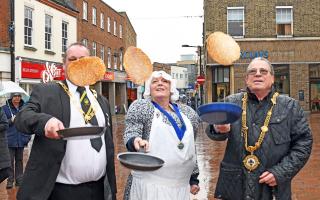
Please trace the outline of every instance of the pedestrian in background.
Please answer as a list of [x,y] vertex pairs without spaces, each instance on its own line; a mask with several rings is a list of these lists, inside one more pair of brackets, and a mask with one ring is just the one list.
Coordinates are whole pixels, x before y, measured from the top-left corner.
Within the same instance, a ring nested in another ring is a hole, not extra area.
[[0,109],[0,183],[4,181],[9,175],[10,167],[10,158],[7,141],[6,132],[8,128],[8,122],[5,114],[1,106]]
[[8,146],[10,154],[11,164],[9,175],[6,188],[10,189],[14,186],[20,186],[22,182],[23,176],[23,156],[24,148],[30,140],[31,136],[18,131],[15,126],[13,122],[17,113],[23,108],[24,102],[21,98],[21,94],[17,93],[14,93],[9,100],[6,101],[6,105],[2,106],[9,123],[9,127],[7,131]]
[[294,177],[302,168],[306,163],[310,155],[312,147],[312,137],[308,122],[305,117],[303,109],[300,107],[299,102],[288,96],[279,94],[273,87],[274,81],[274,71],[273,67],[267,59],[259,57],[252,60],[247,69],[245,81],[247,87],[246,91],[232,95],[227,97],[227,101],[237,104],[242,107],[242,118],[231,124],[215,125],[209,125],[206,130],[207,134],[211,139],[219,141],[228,140],[224,157],[220,165],[220,172],[215,193],[215,197],[219,199],[244,200],[269,200],[273,199],[282,200],[291,200],[291,182]]
[[134,152],[142,148],[149,152],[148,154],[156,156],[164,160],[165,162],[164,166],[157,170],[153,171],[143,171],[133,170],[129,176],[125,191],[124,200],[185,200],[190,199],[190,193],[197,194],[200,189],[198,185],[199,181],[197,178],[199,174],[196,159],[195,139],[199,123],[199,118],[196,112],[190,107],[183,103],[175,103],[179,97],[175,82],[170,75],[163,71],[154,71],[151,76],[146,82],[144,98],[133,102],[128,111],[125,122],[126,127],[124,135],[124,139],[127,149]]

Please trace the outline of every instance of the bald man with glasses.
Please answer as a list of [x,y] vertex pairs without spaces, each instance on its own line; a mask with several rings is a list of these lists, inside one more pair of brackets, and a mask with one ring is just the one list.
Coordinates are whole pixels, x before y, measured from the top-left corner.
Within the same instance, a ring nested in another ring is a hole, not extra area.
[[220,166],[220,172],[215,193],[215,198],[219,199],[244,200],[269,200],[274,198],[278,200],[287,200],[291,199],[291,182],[293,178],[302,168],[306,164],[311,152],[313,139],[309,125],[304,115],[304,112],[297,101],[290,97],[278,93],[273,86],[274,82],[274,69],[270,62],[264,58],[259,57],[252,60],[247,68],[245,80],[247,86],[246,90],[236,94],[227,97],[226,101],[234,103],[242,107],[242,114],[241,118],[232,124],[209,125],[205,131],[211,140],[222,141],[227,140],[227,145],[224,157]]

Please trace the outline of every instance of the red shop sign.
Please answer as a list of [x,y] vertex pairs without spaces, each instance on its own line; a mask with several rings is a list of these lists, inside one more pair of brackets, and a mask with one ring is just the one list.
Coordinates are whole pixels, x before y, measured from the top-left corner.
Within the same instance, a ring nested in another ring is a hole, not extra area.
[[113,81],[115,78],[114,79],[115,75],[114,77],[114,72],[105,72],[103,80]]
[[38,79],[49,78],[47,79],[52,78],[55,80],[64,80],[65,78],[64,73],[63,66],[60,65],[56,66],[55,64],[47,62],[48,63],[36,63],[28,61],[22,61],[21,64],[21,78]]

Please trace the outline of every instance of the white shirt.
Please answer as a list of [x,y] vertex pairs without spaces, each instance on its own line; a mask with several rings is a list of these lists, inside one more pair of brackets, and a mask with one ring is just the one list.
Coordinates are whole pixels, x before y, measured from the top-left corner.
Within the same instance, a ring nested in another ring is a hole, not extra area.
[[[90,141],[90,139],[72,139],[67,140],[65,156],[63,158],[59,173],[57,177],[56,182],[67,184],[78,184],[86,182],[94,181],[98,180],[105,175],[106,171],[106,166],[107,162],[106,157],[106,151],[104,137],[104,133],[101,137],[103,142],[103,144],[99,152],[92,148]],[[85,124],[85,122],[82,114],[79,110],[81,107],[80,98],[80,94],[76,90],[78,87],[67,80],[68,87],[71,94],[74,98],[75,102],[70,101],[70,128],[75,127],[92,126],[89,124]],[[87,95],[92,105],[96,110],[96,116],[99,126],[105,126],[105,118],[102,110],[98,102],[87,85],[86,88]],[[74,106],[74,103],[79,104]]]

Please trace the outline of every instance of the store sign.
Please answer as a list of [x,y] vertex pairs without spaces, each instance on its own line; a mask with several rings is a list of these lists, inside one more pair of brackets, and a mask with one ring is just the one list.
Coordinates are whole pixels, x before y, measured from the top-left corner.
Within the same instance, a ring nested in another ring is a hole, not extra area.
[[105,72],[103,79],[103,80],[112,81],[114,80],[114,73],[112,72]]
[[64,75],[64,71],[62,66],[57,66],[53,63],[46,62],[45,64],[43,63],[37,63],[26,61],[22,61],[21,64],[21,78],[36,79],[40,79],[44,82],[48,82],[54,80],[63,80],[65,79]]
[[268,58],[269,54],[268,51],[263,51],[263,50],[261,51],[241,51],[240,58],[243,59],[253,59],[257,57],[261,57]]

